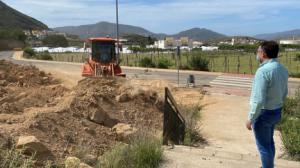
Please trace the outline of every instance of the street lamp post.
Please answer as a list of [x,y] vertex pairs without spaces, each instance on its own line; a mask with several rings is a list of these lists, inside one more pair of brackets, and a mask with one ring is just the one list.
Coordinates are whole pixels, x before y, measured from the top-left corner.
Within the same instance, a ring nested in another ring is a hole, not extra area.
[[117,43],[117,61],[119,62],[120,55],[120,51],[119,38],[119,14],[118,7],[119,9],[118,4],[118,0],[116,0],[116,23],[117,31],[116,29]]

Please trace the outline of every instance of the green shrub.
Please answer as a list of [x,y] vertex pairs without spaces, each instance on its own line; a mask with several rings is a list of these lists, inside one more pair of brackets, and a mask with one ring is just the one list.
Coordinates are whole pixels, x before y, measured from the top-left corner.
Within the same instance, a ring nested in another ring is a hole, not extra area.
[[293,59],[296,61],[300,61],[300,53],[297,53],[295,58]]
[[287,98],[284,105],[282,115],[282,120],[278,127],[281,132],[282,140],[285,148],[290,157],[293,159],[300,161],[300,89],[296,94],[294,98]]
[[152,136],[148,136],[142,135],[143,136],[138,136],[133,139],[130,143],[129,145],[121,144],[123,145],[118,145],[113,149],[109,152],[103,155],[100,160],[97,166],[95,167],[100,168],[158,168],[162,160],[163,153],[162,144],[160,140]]
[[126,161],[127,163],[128,158],[125,157],[128,157],[127,154],[128,147],[124,144],[119,144],[116,146],[110,151],[106,153],[102,156],[101,155],[101,160],[98,161],[96,168],[125,168],[127,164]]
[[282,140],[285,147],[288,153],[292,158],[296,160],[300,160],[300,118],[296,118],[296,117],[294,118],[289,118],[285,119],[286,123],[285,121],[281,126],[281,130]]
[[61,35],[51,35],[49,36],[48,36],[42,40],[43,45],[50,47],[68,47],[69,45],[67,39],[66,40],[65,36]]
[[170,62],[171,61],[165,58],[160,58],[158,62],[157,68],[158,66],[158,68],[167,69],[171,66],[172,66],[172,63]]
[[187,146],[197,146],[201,144],[205,144],[206,143],[205,139],[201,136],[200,131],[199,121],[201,117],[201,114],[202,106],[198,106],[186,107],[185,106],[183,116],[185,119],[186,123],[186,127],[184,140],[183,144]]
[[155,65],[151,59],[147,57],[145,57],[141,59],[140,62],[139,61],[141,67],[147,67],[151,68],[155,67]]
[[299,78],[300,78],[300,73],[290,73],[290,77]]
[[207,71],[209,71],[209,60],[200,56],[193,56],[189,62],[190,67],[194,70]]
[[15,148],[11,148],[13,149],[0,150],[0,167],[3,168],[30,168],[34,167],[34,163],[33,158],[34,158],[33,156],[31,157],[24,156],[22,153],[22,150],[16,150]]
[[27,58],[34,58],[36,55],[36,53],[32,48],[28,47],[24,49],[24,57]]
[[48,51],[43,51],[45,52],[40,53],[37,55],[37,59],[42,60],[53,60],[53,59]]
[[131,155],[132,153],[131,159],[133,159],[134,163],[133,162],[133,167],[146,168],[154,168],[159,167],[160,163],[162,159],[163,152],[162,147],[162,143],[160,140],[153,137],[147,136],[141,136],[133,140],[130,147]]
[[11,39],[18,40],[24,42],[25,42],[26,38],[27,38],[25,34],[22,30],[23,29],[13,28],[0,28],[0,39]]

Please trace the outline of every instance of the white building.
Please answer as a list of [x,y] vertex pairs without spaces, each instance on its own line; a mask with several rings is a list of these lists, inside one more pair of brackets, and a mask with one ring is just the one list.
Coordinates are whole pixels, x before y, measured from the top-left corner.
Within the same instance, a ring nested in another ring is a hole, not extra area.
[[203,42],[195,41],[193,41],[192,44],[192,48],[201,48],[201,47],[203,44]]
[[285,44],[296,45],[300,45],[300,40],[280,40],[280,44]]
[[219,47],[211,46],[202,46],[201,49],[202,47],[202,51],[216,51],[220,48]]
[[161,49],[165,49],[166,48],[166,44],[165,40],[158,40],[160,41],[155,41],[154,47],[155,46],[157,48]]

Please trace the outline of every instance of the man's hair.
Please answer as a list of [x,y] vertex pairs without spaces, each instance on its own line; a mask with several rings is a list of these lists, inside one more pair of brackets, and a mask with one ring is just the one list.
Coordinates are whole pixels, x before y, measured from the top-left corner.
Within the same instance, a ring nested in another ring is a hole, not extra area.
[[261,46],[261,48],[265,54],[266,54],[268,58],[277,58],[278,56],[279,50],[279,46],[277,42],[273,41],[266,41],[262,42],[260,46]]

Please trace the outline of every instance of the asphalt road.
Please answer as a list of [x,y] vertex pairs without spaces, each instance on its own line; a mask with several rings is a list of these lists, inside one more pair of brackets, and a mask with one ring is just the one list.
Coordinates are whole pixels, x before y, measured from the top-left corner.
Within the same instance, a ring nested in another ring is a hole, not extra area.
[[[81,64],[71,64],[60,62],[55,62],[47,61],[49,62],[37,61],[39,62],[27,60],[26,61],[22,60],[16,60],[12,58],[13,52],[11,51],[6,51],[4,52],[0,52],[0,59],[4,59],[9,60],[15,63],[20,64],[33,65],[43,70],[47,69],[59,72],[63,72],[66,75],[70,76],[70,78],[81,79]],[[163,70],[154,70],[146,71],[142,68],[123,68],[124,73],[126,73],[127,77],[134,77],[142,79],[157,79],[166,80],[176,84],[178,83],[178,76],[177,71]],[[186,86],[186,81],[189,75],[192,74],[195,76],[196,82],[196,86],[209,86],[211,81],[221,74],[215,73],[208,73],[180,71],[179,76],[179,82],[180,86]],[[296,80],[290,80],[289,85],[290,95],[294,94],[295,90],[297,90],[300,86],[300,80],[294,81]],[[226,87],[232,89],[239,89],[236,87]]]
[[[66,71],[70,72],[70,75],[76,75],[80,76],[81,74],[81,66],[78,64],[69,64],[53,62],[38,62],[27,60],[26,61],[13,59],[12,56],[13,52],[9,51],[5,52],[0,52],[0,59],[4,59],[12,61],[13,63],[31,65],[37,66],[38,68],[45,69],[49,69],[60,70],[64,72]],[[133,69],[123,68],[124,74],[125,72],[128,77],[135,77],[143,79],[160,79],[169,81],[173,83],[178,83],[178,76],[177,72],[172,72],[160,71],[156,70],[152,71],[151,70],[146,72],[145,69]],[[209,85],[209,82],[216,78],[218,76],[215,74],[200,74],[196,73],[198,74],[193,74],[195,77],[197,86],[202,85]],[[190,74],[191,73],[184,72],[180,72],[179,75],[179,79],[180,85],[185,85],[187,79]]]

